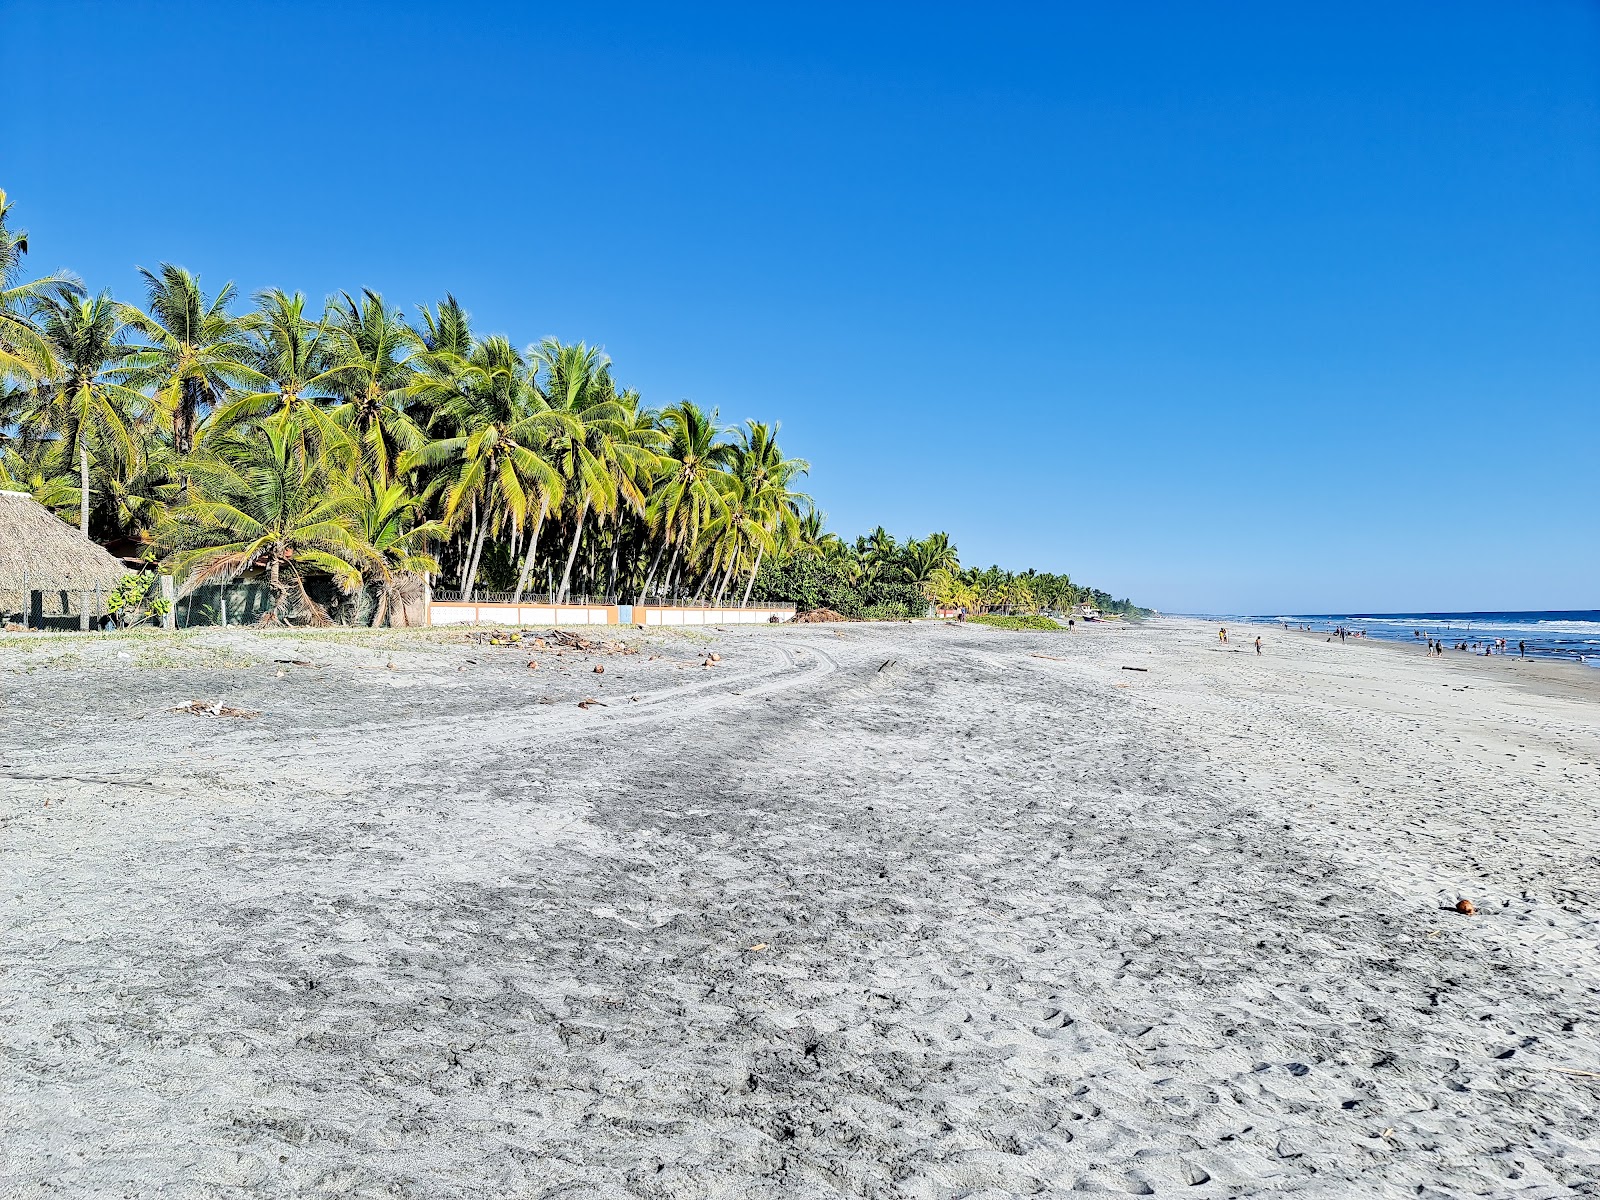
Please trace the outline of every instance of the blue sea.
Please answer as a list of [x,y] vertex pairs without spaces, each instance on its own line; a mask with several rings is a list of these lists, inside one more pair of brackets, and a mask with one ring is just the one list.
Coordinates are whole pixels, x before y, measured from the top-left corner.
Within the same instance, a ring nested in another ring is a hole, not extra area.
[[1600,610],[1550,610],[1518,612],[1319,613],[1245,617],[1248,622],[1281,626],[1286,622],[1292,627],[1305,626],[1321,631],[1341,626],[1352,631],[1364,629],[1367,638],[1421,645],[1430,638],[1442,641],[1448,649],[1461,642],[1481,643],[1506,638],[1508,653],[1516,654],[1518,641],[1526,641],[1528,657],[1585,660],[1589,665],[1600,666]]

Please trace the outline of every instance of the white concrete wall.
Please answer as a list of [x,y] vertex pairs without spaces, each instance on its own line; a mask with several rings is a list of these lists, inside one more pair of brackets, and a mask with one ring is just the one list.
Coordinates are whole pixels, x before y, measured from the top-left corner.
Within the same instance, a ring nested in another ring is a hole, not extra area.
[[615,606],[597,605],[575,605],[475,603],[433,602],[429,607],[429,623],[433,625],[468,624],[540,625],[614,625],[618,623]]
[[634,619],[648,626],[694,626],[744,624],[768,624],[772,616],[777,616],[781,623],[793,620],[794,610],[753,607],[745,609],[731,608],[687,608],[635,606]]

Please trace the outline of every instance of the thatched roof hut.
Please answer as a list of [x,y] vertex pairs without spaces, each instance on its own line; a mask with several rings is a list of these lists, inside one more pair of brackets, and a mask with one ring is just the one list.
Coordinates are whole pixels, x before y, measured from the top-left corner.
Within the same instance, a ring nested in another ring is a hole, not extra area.
[[111,589],[129,572],[125,566],[103,548],[81,534],[78,529],[64,523],[26,493],[0,490],[0,591],[17,592],[25,587],[30,591]]

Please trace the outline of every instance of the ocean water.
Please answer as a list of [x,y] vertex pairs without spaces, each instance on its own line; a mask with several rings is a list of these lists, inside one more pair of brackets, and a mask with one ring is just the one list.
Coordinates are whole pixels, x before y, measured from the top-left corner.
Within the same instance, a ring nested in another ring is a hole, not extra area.
[[1461,642],[1482,644],[1505,637],[1508,653],[1516,654],[1518,641],[1526,641],[1528,657],[1580,659],[1600,668],[1600,610],[1551,610],[1547,611],[1446,613],[1442,612],[1388,613],[1292,614],[1243,618],[1253,624],[1307,626],[1320,631],[1342,626],[1350,630],[1364,630],[1367,638],[1422,645],[1429,637],[1443,642],[1448,650]]

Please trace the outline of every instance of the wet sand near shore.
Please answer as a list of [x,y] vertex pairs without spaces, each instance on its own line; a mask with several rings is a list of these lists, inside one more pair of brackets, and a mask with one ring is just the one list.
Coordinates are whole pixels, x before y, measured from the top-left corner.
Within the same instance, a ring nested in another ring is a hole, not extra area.
[[[964,1197],[1120,1195],[1547,1198],[1592,1195],[1600,1175],[1600,706],[1583,690],[1474,663],[1261,631],[1268,653],[1217,644],[1214,625],[1165,620],[1048,634],[936,623],[731,629],[697,636],[625,635],[639,653],[476,646],[455,633],[0,637],[0,1129],[0,1193],[10,1197]],[[258,714],[234,719],[171,710],[192,699]]]
[[[1521,657],[1516,653],[1514,640],[1508,653],[1484,654],[1447,648],[1442,656],[1429,657],[1424,643],[1411,644],[1380,639],[1352,638],[1342,644],[1364,650],[1376,648],[1421,659],[1425,665],[1495,672],[1494,678],[1506,679],[1542,695],[1600,702],[1600,670],[1593,665],[1550,657]],[[1241,625],[1236,628],[1253,645],[1253,638],[1262,627],[1279,636],[1288,635],[1310,640],[1327,641],[1328,632]],[[1332,642],[1341,644],[1335,635]]]

